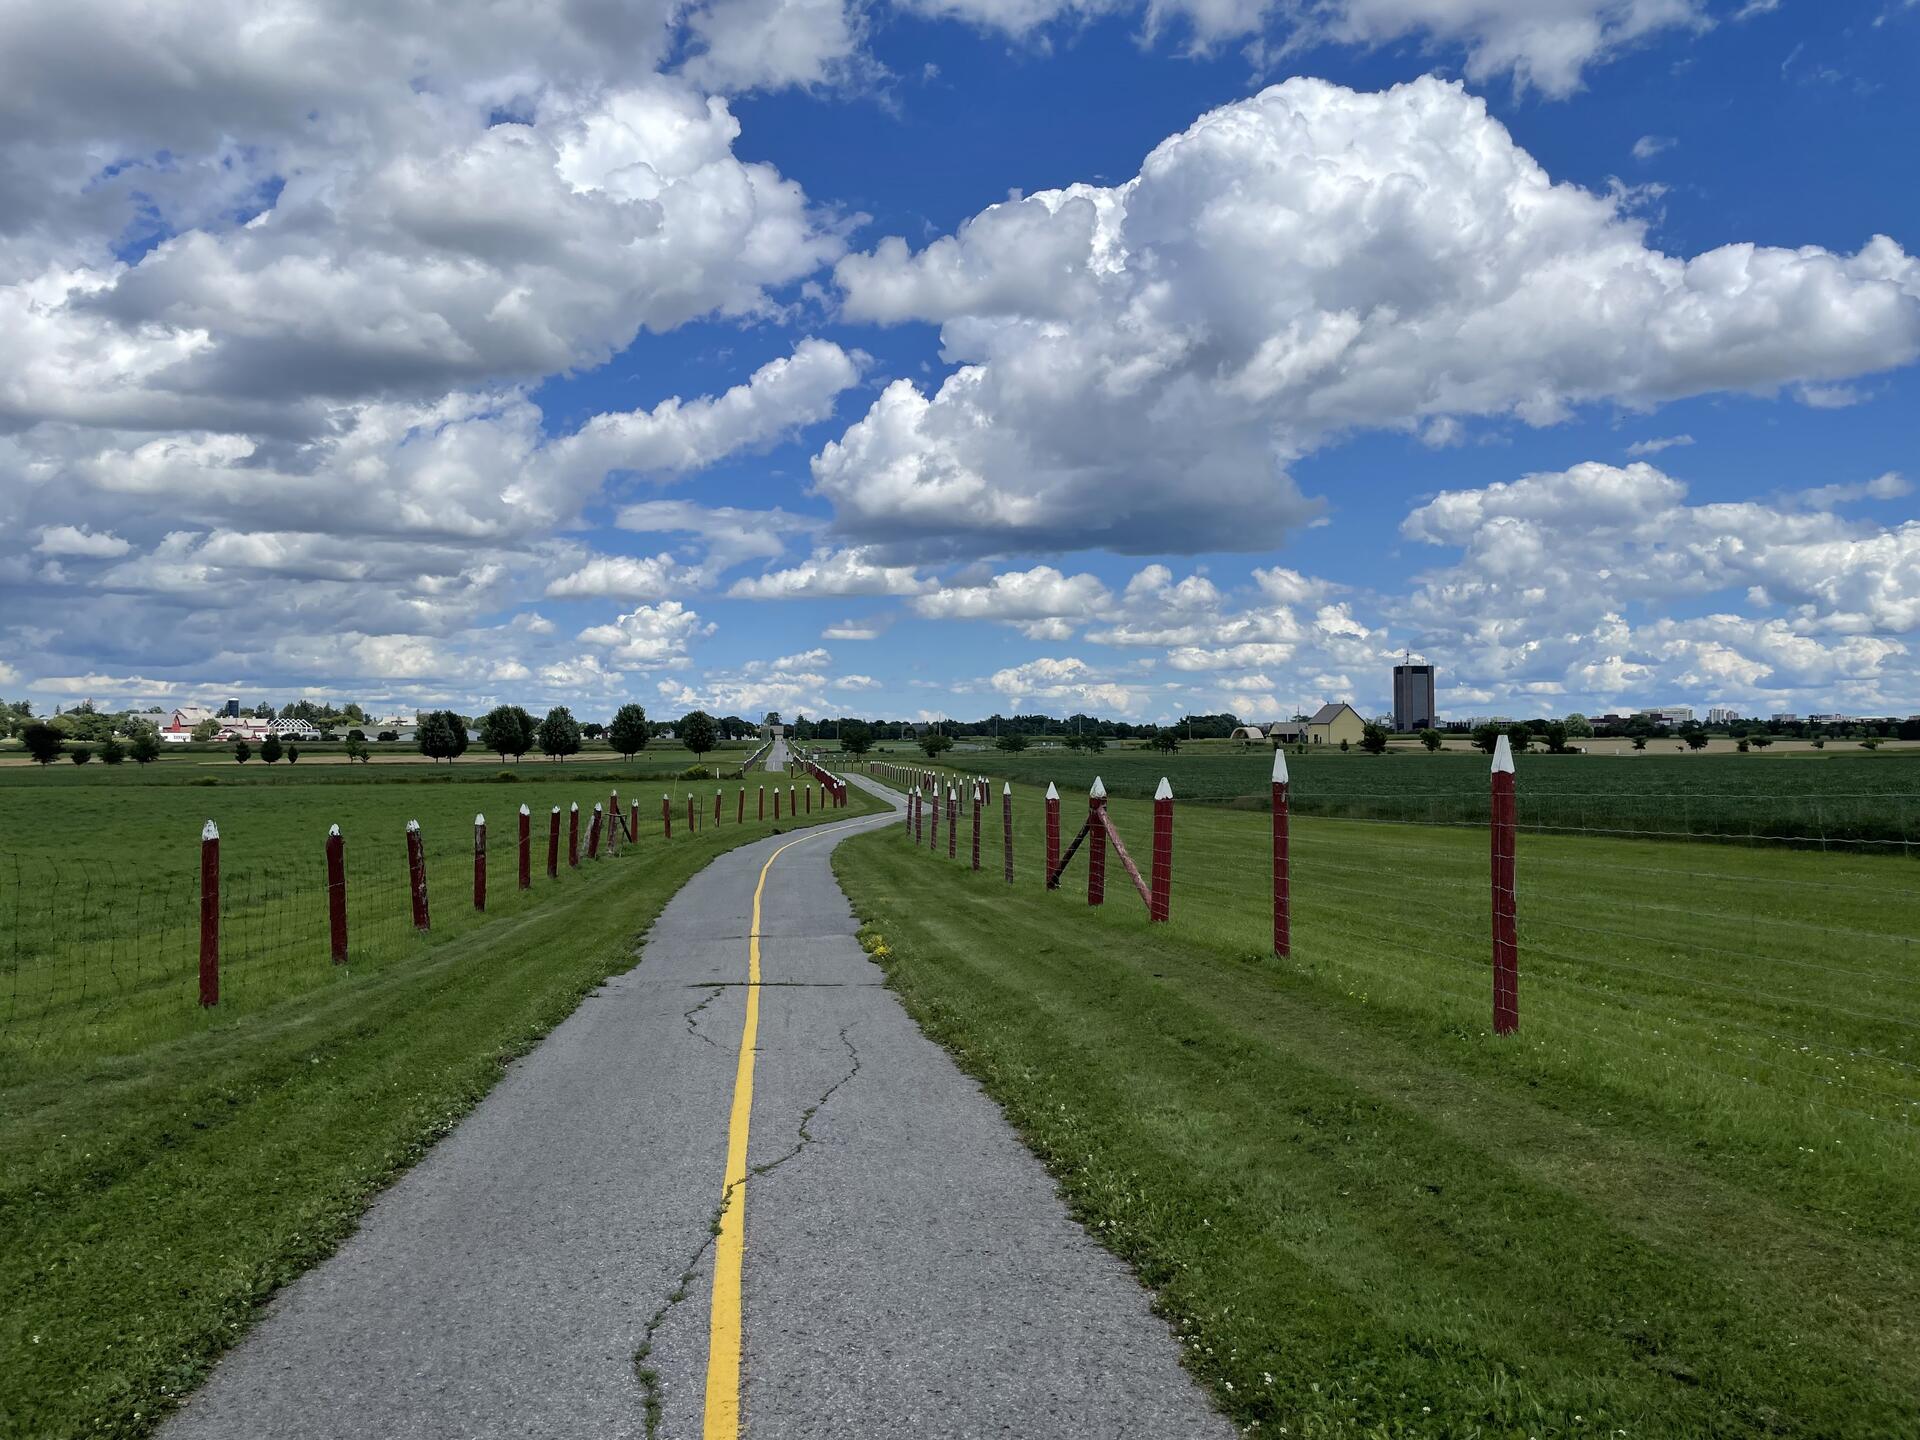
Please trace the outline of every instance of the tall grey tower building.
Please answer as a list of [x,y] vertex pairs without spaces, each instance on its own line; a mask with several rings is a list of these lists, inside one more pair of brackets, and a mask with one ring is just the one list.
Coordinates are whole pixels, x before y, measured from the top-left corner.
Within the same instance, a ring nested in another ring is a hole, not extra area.
[[1396,732],[1408,732],[1435,726],[1437,722],[1435,668],[1429,664],[1402,663],[1395,666],[1393,672],[1394,721]]

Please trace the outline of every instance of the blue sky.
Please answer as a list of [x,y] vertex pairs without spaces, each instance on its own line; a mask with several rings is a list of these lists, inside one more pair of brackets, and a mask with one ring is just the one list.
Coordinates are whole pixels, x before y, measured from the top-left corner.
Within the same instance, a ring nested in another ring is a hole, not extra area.
[[1440,666],[1443,714],[1533,714],[1671,704],[1874,714],[1920,712],[1919,425],[1919,5],[1685,0],[1242,0],[1210,7],[959,0],[865,8],[736,0],[620,17],[527,0],[455,40],[430,0],[362,12],[320,0],[213,6],[196,28],[93,0],[0,22],[0,241],[0,310],[18,341],[0,373],[0,695],[51,704],[323,695],[381,705],[520,703],[916,716],[1040,709],[1166,719],[1197,708],[1268,720],[1336,698],[1383,710],[1391,660],[1409,651]]

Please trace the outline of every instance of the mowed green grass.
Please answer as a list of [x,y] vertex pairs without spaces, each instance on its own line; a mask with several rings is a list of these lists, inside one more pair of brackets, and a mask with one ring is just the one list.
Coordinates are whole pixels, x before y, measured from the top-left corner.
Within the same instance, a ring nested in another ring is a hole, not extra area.
[[[140,772],[129,766],[0,772],[0,1066],[36,1064],[72,1053],[124,1053],[207,1024],[197,1004],[200,833],[207,818],[220,827],[222,873],[222,1002],[226,1012],[277,1001],[339,978],[328,957],[324,849],[329,826],[339,825],[345,840],[351,961],[360,970],[418,950],[410,919],[405,838],[407,820],[419,820],[426,849],[434,940],[466,935],[481,919],[472,909],[474,819],[486,814],[489,918],[543,904],[554,883],[544,877],[551,808],[562,809],[562,870],[571,805],[579,805],[581,850],[587,847],[593,806],[619,790],[624,811],[640,801],[642,843],[659,838],[661,799],[668,796],[681,832],[690,794],[702,823],[710,825],[714,792],[723,792],[723,826],[734,825],[740,780],[686,781],[620,766],[533,764],[502,766],[293,767],[229,766],[199,785],[177,765]],[[518,808],[530,808],[535,886],[517,890]],[[749,782],[748,823],[756,823],[761,778]]]
[[[1232,1418],[1264,1435],[1499,1436],[1887,1436],[1911,1433],[1920,1405],[1920,1067],[1920,958],[1913,953],[1920,903],[1904,859],[1524,834],[1520,847],[1521,1032],[1491,1037],[1485,832],[1303,817],[1294,823],[1294,948],[1289,960],[1271,955],[1267,817],[1190,804],[1177,810],[1172,923],[1151,927],[1121,867],[1110,859],[1106,906],[1088,909],[1082,859],[1055,894],[1041,889],[1040,793],[1016,787],[1016,887],[1000,882],[1000,810],[987,811],[982,873],[945,860],[913,846],[898,826],[840,847],[834,864],[894,985],[916,1017],[980,1079],[1058,1176],[1078,1215],[1153,1286],[1194,1367]],[[1116,798],[1113,814],[1143,870],[1150,850],[1149,805]],[[1087,811],[1075,796],[1064,805],[1068,839]]]
[[[1797,838],[1907,847],[1920,843],[1920,752],[1855,752],[1788,755],[1532,754],[1520,759],[1519,811],[1522,824],[1629,836],[1649,834]],[[1323,751],[1288,756],[1293,806],[1298,813],[1429,823],[1481,824],[1487,816],[1488,760],[1481,754],[1395,750],[1383,756]],[[1114,794],[1148,798],[1164,774],[1181,798],[1265,806],[1269,792],[1272,752],[1204,744],[1167,756],[1150,750],[1114,748],[1094,755],[1057,748],[1012,753],[989,750],[949,753],[944,759],[953,766],[1043,787],[1049,781],[1083,796],[1097,774]],[[1592,741],[1603,752],[1624,742]],[[914,763],[903,753],[894,763]]]
[[[281,873],[308,895],[325,825],[337,819],[369,870],[404,869],[403,824],[416,816],[429,835],[435,930],[421,937],[407,927],[405,883],[364,884],[354,903],[398,905],[398,921],[360,912],[353,964],[328,963],[324,911],[292,904],[280,934],[287,977],[277,989],[235,975],[218,1011],[201,1012],[188,979],[132,995],[96,986],[83,1024],[66,1015],[0,1031],[0,1349],[0,1435],[145,1435],[241,1334],[271,1292],[327,1253],[350,1231],[370,1198],[458,1121],[502,1073],[602,980],[633,965],[637,941],[680,884],[721,851],[772,832],[773,822],[734,825],[731,786],[723,824],[665,840],[653,826],[617,857],[547,881],[538,866],[529,897],[516,895],[512,847],[491,849],[493,902],[483,918],[471,912],[471,820],[479,808],[498,826],[519,803],[590,802],[584,776],[515,785],[382,783],[377,772],[361,783],[240,789],[44,784],[25,791],[0,783],[7,835],[37,834],[67,862],[95,861],[104,875],[135,841],[165,840],[175,867],[195,866],[200,821],[218,814],[233,866],[262,867],[283,846]],[[856,790],[847,810],[802,813],[801,825],[851,818],[874,806]],[[658,787],[643,794],[643,816],[658,816]],[[131,939],[112,952],[121,962],[138,953]],[[709,816],[713,785],[699,786]]]

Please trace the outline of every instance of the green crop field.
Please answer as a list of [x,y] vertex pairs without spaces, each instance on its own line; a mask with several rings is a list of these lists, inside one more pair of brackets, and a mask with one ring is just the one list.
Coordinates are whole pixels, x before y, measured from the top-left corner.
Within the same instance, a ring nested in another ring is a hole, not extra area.
[[[658,831],[661,783],[602,766],[524,764],[515,783],[489,779],[498,766],[277,768],[231,766],[208,788],[177,763],[141,772],[80,766],[0,774],[0,1085],[0,1426],[5,1436],[146,1435],[251,1321],[261,1302],[347,1235],[367,1201],[488,1091],[506,1061],[529,1048],[604,978],[630,967],[640,935],[684,880],[720,851],[771,832],[773,821],[734,824],[736,783],[683,783],[672,841]],[[640,839],[611,861],[585,862],[551,882],[543,875],[546,809],[578,801],[585,812],[614,785],[643,804]],[[222,826],[223,1003],[208,1012],[196,1005],[198,833],[209,816]],[[351,964],[329,962],[322,843],[332,822],[347,836]],[[433,931],[421,936],[409,924],[403,826],[413,817],[427,836]],[[489,908],[482,916],[470,906],[474,813],[489,818]],[[523,801],[537,814],[533,889],[516,891],[515,813]],[[724,823],[686,832],[682,792],[690,791],[709,818],[715,787],[725,791]],[[859,815],[873,804],[856,790],[846,811],[802,813],[801,825]]]
[[[1519,759],[1519,814],[1524,825],[1623,834],[1671,834],[1880,842],[1903,847],[1920,842],[1920,751],[1878,754],[1712,755],[1525,755]],[[1396,751],[1376,757],[1357,752],[1289,754],[1292,804],[1298,813],[1436,823],[1482,824],[1487,816],[1488,758],[1478,754]],[[1265,806],[1269,792],[1272,752],[1222,747],[1186,748],[1170,756],[1146,749],[1115,748],[1096,754],[1037,748],[1011,754],[992,749],[950,752],[941,759],[954,767],[1083,795],[1097,774],[1115,795],[1149,797],[1164,774],[1181,798]],[[913,764],[918,751],[883,758]]]
[[[1867,845],[1842,853],[1523,832],[1519,856],[1521,1030],[1491,1037],[1486,831],[1303,816],[1293,823],[1293,954],[1272,955],[1267,817],[1212,804],[1177,807],[1172,923],[1152,927],[1122,868],[1110,858],[1106,905],[1089,909],[1081,858],[1056,894],[1041,889],[1041,794],[1015,787],[1017,885],[1001,883],[998,804],[985,813],[983,872],[955,863],[912,845],[900,826],[846,844],[834,860],[875,952],[913,1014],[981,1079],[1057,1174],[1079,1216],[1148,1281],[1222,1407],[1251,1433],[1329,1436],[1887,1436],[1909,1432],[1920,1401],[1920,1206],[1920,892],[1908,859]],[[994,756],[979,767],[1057,773],[1064,786],[1097,768],[1130,791],[1201,767],[1110,754],[1091,761]],[[1420,773],[1425,761],[1306,760],[1295,773],[1322,777]],[[1148,865],[1150,805],[1117,797],[1114,816],[1142,869]],[[1067,796],[1066,839],[1087,815],[1083,796]],[[1522,763],[1522,785],[1563,761]],[[1861,772],[1908,774],[1903,765],[1867,761]]]

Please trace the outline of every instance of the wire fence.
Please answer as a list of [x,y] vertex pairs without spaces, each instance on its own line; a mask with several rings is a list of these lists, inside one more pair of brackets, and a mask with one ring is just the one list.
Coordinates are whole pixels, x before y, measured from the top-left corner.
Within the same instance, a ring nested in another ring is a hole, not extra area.
[[[424,947],[543,904],[715,827],[770,830],[804,818],[795,802],[777,822],[759,786],[729,786],[672,797],[622,800],[616,824],[611,797],[528,813],[524,889],[518,809],[493,816],[480,849],[473,826],[432,820],[419,829],[428,925],[415,926],[415,891],[404,824],[347,828],[340,858],[345,960],[338,962],[325,832],[297,852],[250,853],[240,830],[226,836],[213,906],[204,905],[202,860],[205,846],[191,830],[161,863],[88,850],[34,854],[0,851],[0,1058],[28,1065],[65,1056],[125,1054],[206,1023],[208,1018],[270,1005],[420,954]],[[214,957],[218,1004],[204,1005],[208,944]],[[781,785],[774,790],[797,802],[801,788]]]
[[[1516,778],[1505,871],[1494,783],[1480,800],[1416,790],[1368,795],[1363,814],[1324,815],[1277,787],[1260,814],[1217,804],[1181,804],[1173,840],[1170,944],[1187,934],[1270,956],[1362,1003],[1437,1020],[1461,1037],[1493,1043],[1510,1004],[1514,1031],[1497,1042],[1528,1062],[1563,1069],[1634,1102],[1695,1111],[1704,1131],[1725,1126],[1803,1149],[1893,1139],[1905,1149],[1920,1141],[1920,890],[1911,840],[1880,833],[1847,808],[1762,816],[1755,797],[1696,792],[1663,808],[1636,800],[1633,822],[1612,796],[1594,796],[1593,823],[1579,824],[1566,791],[1530,806],[1524,761]],[[972,837],[971,776],[880,761],[872,771],[912,797],[903,837],[932,857],[967,859]],[[1072,837],[1091,802],[1085,793],[1066,795],[1054,820],[1045,795],[1017,786],[1006,824],[1007,884],[1042,888],[1061,843],[1046,836],[1051,821]],[[1156,806],[1103,794],[1097,802],[1131,843],[1144,847]],[[1064,925],[1095,882],[1087,860],[1068,856],[1060,882]],[[1502,980],[1502,913],[1509,915],[1512,971]],[[1738,837],[1723,827],[1737,809],[1754,822]],[[929,844],[929,823],[949,831]],[[1135,913],[1122,881],[1118,903]],[[949,786],[963,802],[949,811]]]

